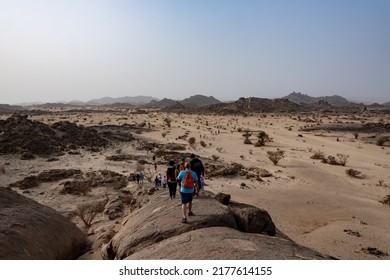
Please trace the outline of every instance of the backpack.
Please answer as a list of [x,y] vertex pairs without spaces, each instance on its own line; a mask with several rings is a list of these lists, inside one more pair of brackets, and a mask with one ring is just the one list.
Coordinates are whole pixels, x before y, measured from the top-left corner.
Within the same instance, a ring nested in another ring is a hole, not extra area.
[[173,167],[168,167],[167,171],[166,175],[167,173],[167,181],[172,182],[176,182],[175,169],[175,167],[171,166]]
[[183,184],[183,188],[188,189],[193,189],[194,185],[194,179],[191,173],[191,171],[186,171],[186,177],[184,179]]

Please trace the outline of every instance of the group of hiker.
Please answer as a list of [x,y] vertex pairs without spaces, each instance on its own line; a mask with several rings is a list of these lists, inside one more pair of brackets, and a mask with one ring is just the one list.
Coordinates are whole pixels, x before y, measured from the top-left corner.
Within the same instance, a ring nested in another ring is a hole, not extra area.
[[[182,222],[185,223],[187,222],[188,216],[193,216],[194,214],[192,210],[192,200],[194,196],[199,197],[199,191],[204,188],[204,178],[205,172],[204,167],[200,159],[193,154],[191,154],[189,162],[186,162],[184,157],[181,156],[179,164],[176,165],[174,160],[171,160],[168,167],[166,171],[166,178],[170,196],[171,200],[176,198],[176,193],[179,192],[180,196],[181,203],[182,209]],[[179,190],[176,189],[179,185]]]

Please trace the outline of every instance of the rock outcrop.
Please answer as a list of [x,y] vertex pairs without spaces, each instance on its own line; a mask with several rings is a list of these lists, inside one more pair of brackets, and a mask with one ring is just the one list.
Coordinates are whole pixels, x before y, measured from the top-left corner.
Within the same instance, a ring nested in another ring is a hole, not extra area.
[[[187,224],[181,223],[181,204],[176,200],[170,200],[166,194],[157,194],[151,195],[150,202],[139,209],[129,214],[122,222],[122,227],[107,244],[102,246],[102,259],[327,259],[331,257],[322,255],[315,251],[299,245],[294,242],[276,228],[268,212],[250,205],[232,202],[227,199],[220,199],[229,196],[222,194],[214,194],[206,191],[198,198],[194,198],[193,205],[194,216],[189,217]],[[219,201],[225,202],[226,206]]]
[[86,246],[86,237],[83,232],[67,219],[53,209],[42,205],[11,190],[0,186],[0,259],[15,260],[42,260],[75,259],[82,254]]

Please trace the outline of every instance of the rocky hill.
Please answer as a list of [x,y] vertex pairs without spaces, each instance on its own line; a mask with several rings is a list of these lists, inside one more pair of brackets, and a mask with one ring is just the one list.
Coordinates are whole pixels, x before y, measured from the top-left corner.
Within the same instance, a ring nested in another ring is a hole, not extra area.
[[334,106],[344,106],[355,105],[355,104],[340,96],[336,95],[330,96],[316,97],[312,97],[308,95],[304,94],[302,94],[299,92],[293,92],[287,96],[283,97],[283,99],[287,99],[292,102],[299,104],[310,104],[315,103],[321,101],[325,101],[331,105]]
[[6,104],[0,104],[0,113],[12,113],[23,110],[24,108],[20,106],[14,106]]
[[201,108],[201,112],[207,113],[228,114],[258,113],[268,113],[272,112],[281,113],[297,112],[304,109],[302,106],[292,102],[286,99],[269,99],[252,97],[246,98],[243,97],[238,100],[233,102],[227,103],[221,103],[208,106]]
[[218,100],[211,96],[208,97],[203,95],[194,95],[179,102],[186,106],[191,107],[201,107],[209,105],[218,104],[222,102]]

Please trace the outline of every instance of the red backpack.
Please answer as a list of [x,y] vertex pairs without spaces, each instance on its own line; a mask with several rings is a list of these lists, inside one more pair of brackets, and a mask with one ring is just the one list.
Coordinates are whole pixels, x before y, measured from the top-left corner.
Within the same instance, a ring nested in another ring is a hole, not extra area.
[[183,188],[188,189],[192,189],[194,186],[194,179],[192,175],[191,171],[186,171],[186,176],[183,183]]

